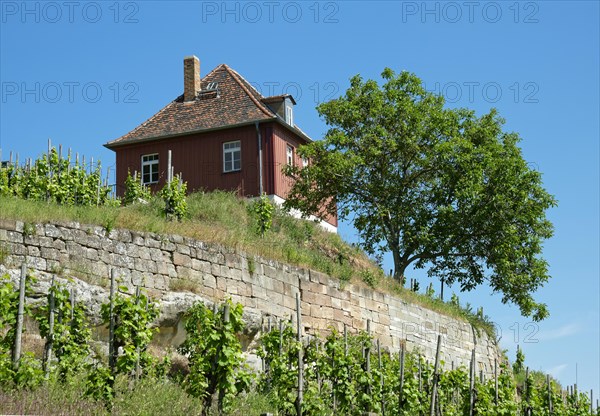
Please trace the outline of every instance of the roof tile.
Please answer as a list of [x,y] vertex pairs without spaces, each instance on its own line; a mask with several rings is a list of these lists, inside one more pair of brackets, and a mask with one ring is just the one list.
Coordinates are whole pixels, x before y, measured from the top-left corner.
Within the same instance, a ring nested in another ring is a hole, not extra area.
[[[146,121],[128,133],[106,144],[110,148],[139,141],[143,141],[219,128],[258,121],[269,120],[275,120],[279,117],[262,101],[266,99],[240,75],[225,64],[221,64],[208,74],[201,81],[201,86],[203,90],[194,101],[184,102],[182,94]],[[218,83],[218,91],[206,91],[210,83]],[[298,128],[293,128],[305,136]]]

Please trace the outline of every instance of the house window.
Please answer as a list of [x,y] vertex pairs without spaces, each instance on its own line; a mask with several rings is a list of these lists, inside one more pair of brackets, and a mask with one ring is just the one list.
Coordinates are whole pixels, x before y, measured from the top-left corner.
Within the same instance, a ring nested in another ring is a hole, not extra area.
[[285,118],[286,116],[286,121],[289,125],[294,126],[293,117],[293,109],[291,105],[286,105],[285,107],[286,113]]
[[308,166],[309,165],[309,161],[308,158],[304,157],[302,159],[302,163],[304,168]]
[[145,185],[157,183],[159,178],[159,158],[158,154],[151,154],[147,155],[142,155],[142,184]]
[[286,150],[286,156],[287,164],[291,166],[295,165],[294,164],[294,149],[291,145],[287,145]]
[[230,172],[237,171],[241,170],[241,141],[235,141],[223,143],[223,172]]

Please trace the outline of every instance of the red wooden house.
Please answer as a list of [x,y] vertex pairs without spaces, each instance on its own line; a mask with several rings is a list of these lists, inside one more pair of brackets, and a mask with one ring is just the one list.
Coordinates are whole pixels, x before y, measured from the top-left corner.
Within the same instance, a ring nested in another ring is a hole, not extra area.
[[[141,172],[142,182],[155,191],[163,187],[167,177],[168,154],[171,150],[171,161],[176,173],[181,173],[190,191],[199,190],[211,191],[219,189],[238,192],[239,196],[250,197],[266,194],[276,203],[283,203],[290,188],[291,180],[281,173],[285,164],[306,164],[295,152],[300,145],[310,142],[310,138],[294,124],[293,116],[294,98],[290,95],[264,97],[257,91],[240,75],[225,64],[221,64],[204,77],[200,78],[200,63],[197,57],[191,56],[184,59],[184,93],[146,121],[128,133],[106,144],[106,147],[116,152],[116,172],[117,194],[123,195],[125,180],[128,172]],[[321,223],[326,229],[337,231],[337,216],[325,216]]]

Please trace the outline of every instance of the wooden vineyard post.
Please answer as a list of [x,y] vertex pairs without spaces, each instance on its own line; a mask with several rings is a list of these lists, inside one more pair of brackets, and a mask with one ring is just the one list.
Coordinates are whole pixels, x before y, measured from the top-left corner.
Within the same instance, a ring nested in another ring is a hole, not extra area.
[[494,361],[494,372],[495,400],[495,404],[497,407],[498,403],[498,382],[497,363],[497,358],[495,358]]
[[[363,354],[365,359],[365,370],[370,377],[370,361],[371,339],[371,320],[367,319],[366,325],[367,323],[368,346],[364,350]],[[371,383],[369,382],[368,388],[368,392],[369,396],[372,396],[372,392]],[[371,412],[371,409],[369,405],[367,405],[367,414]]]
[[13,366],[15,370],[18,369],[21,356],[21,343],[24,315],[25,292],[26,278],[26,257],[23,262],[21,267],[21,271],[19,289],[19,298],[18,309],[13,352]]
[[44,365],[45,375],[47,379],[49,376],[52,357],[52,353],[54,334],[54,318],[55,300],[53,291],[54,285],[54,276],[53,276],[50,290],[48,296],[48,313],[49,311],[48,322],[49,325],[48,330],[48,334],[45,348],[44,361]]
[[530,394],[531,394],[528,386],[529,372],[529,367],[526,368],[525,383],[525,394],[526,406],[525,415],[527,416],[531,416],[530,401]]
[[399,401],[399,409],[403,408],[402,407],[403,399],[404,372],[405,360],[405,349],[404,345],[401,345],[400,356],[400,370]]
[[550,376],[548,373],[546,377],[547,387],[547,395],[549,414],[552,415],[553,413],[553,406],[551,392],[551,385]]
[[302,416],[303,387],[303,358],[302,335],[301,310],[300,292],[296,292],[296,302],[297,324],[297,339],[299,344],[298,359],[298,388],[296,406],[297,416]]
[[283,356],[282,355],[283,347],[283,337],[284,323],[282,318],[279,322],[279,357]]
[[378,364],[378,368],[381,375],[380,385],[381,399],[381,412],[382,416],[385,416],[385,404],[384,385],[384,381],[382,369],[382,363],[381,350],[380,341],[381,340],[377,339],[377,344]]
[[[135,376],[135,380],[137,383],[137,380],[141,377],[140,356],[141,353],[139,345],[137,346],[136,347],[136,357]],[[137,286],[135,295],[136,297],[136,306],[139,306],[140,302],[141,291],[140,290],[140,286]]]
[[348,324],[344,323],[344,350],[345,358],[348,354],[348,338],[347,329],[347,325]]
[[116,363],[115,338],[114,337],[115,324],[114,313],[115,282],[116,276],[116,270],[111,268],[111,279],[109,301],[109,366],[112,374],[114,374]]
[[473,349],[472,352],[470,367],[470,393],[469,416],[473,416],[474,408],[474,402],[475,396],[474,398],[475,376],[475,349]]
[[439,362],[441,343],[441,335],[438,335],[437,342],[436,355],[434,367],[433,379],[431,395],[430,416],[435,416],[436,395],[437,391],[438,374]]
[[[218,405],[219,415],[223,415],[224,401],[226,392],[223,388],[219,388],[218,395]],[[230,305],[226,303],[225,304],[223,310],[223,324],[224,326],[228,324],[230,320]]]

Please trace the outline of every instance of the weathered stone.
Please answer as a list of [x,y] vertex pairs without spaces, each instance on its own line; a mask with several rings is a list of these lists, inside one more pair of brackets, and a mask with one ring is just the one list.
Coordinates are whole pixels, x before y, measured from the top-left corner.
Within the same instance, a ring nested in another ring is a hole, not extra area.
[[47,268],[47,264],[45,259],[40,257],[28,257],[27,260],[27,265],[32,268],[43,271],[46,271]]
[[176,250],[176,245],[172,242],[168,240],[163,240],[160,246],[161,250],[166,250],[164,251],[172,252]]
[[204,274],[203,277],[203,285],[206,287],[211,288],[213,289],[217,287],[216,279],[215,276],[214,276],[210,274]]
[[181,254],[178,252],[174,252],[173,255],[173,263],[177,266],[181,266],[188,267],[188,268],[192,267],[192,263],[191,258],[187,255]]
[[[24,223],[13,220],[5,219],[0,218],[0,229],[2,229],[8,231],[15,231],[22,232],[23,228],[23,224]],[[20,225],[20,229],[18,229],[18,224]]]
[[58,260],[59,254],[58,250],[57,250],[53,248],[42,247],[41,250],[41,256],[47,260]]
[[191,267],[195,270],[202,271],[200,272],[207,273],[212,273],[211,263],[193,258],[191,261]]
[[[317,332],[326,333],[330,326],[342,329],[345,323],[351,331],[365,329],[367,319],[371,319],[371,329],[374,336],[380,340],[384,348],[396,349],[404,343],[411,348],[418,348],[431,359],[435,352],[437,333],[444,337],[444,358],[446,362],[468,363],[476,336],[478,362],[487,372],[498,349],[484,334],[474,335],[469,324],[450,318],[382,292],[349,284],[341,289],[338,281],[320,272],[315,272],[255,256],[251,257],[220,246],[178,236],[160,236],[156,234],[113,230],[107,237],[104,228],[74,224],[56,224],[36,225],[24,239],[17,224],[10,223],[3,227],[0,219],[0,241],[4,241],[10,254],[5,264],[10,266],[11,276],[19,273],[18,267],[26,254],[29,266],[44,277],[44,269],[73,278],[82,291],[87,290],[101,297],[107,291],[93,289],[93,285],[82,284],[76,277],[80,276],[105,286],[111,268],[117,268],[123,284],[133,290],[134,286],[143,285],[157,297],[176,302],[181,301],[174,318],[159,318],[159,325],[172,319],[180,326],[179,315],[193,299],[220,301],[229,298],[244,305],[245,311],[253,313],[259,329],[263,313],[285,320],[295,313],[297,293],[301,290],[304,328],[312,334]],[[184,294],[185,299],[175,296],[170,299],[169,283],[179,276],[179,283],[172,286],[197,291],[203,295]],[[244,344],[252,345],[256,342],[251,335]],[[99,301],[94,301],[90,307],[99,311]]]
[[177,243],[176,248],[177,253],[183,254],[189,256],[191,255],[190,247],[184,244],[178,244]]
[[90,248],[89,247],[86,251],[86,258],[93,261],[98,260],[99,257],[98,254],[97,250]]
[[161,247],[161,243],[159,240],[149,237],[145,239],[146,247],[151,248],[159,248]]
[[40,255],[40,248],[39,248],[35,246],[27,246],[27,255],[32,257],[36,257]]
[[55,226],[52,224],[46,224],[44,228],[45,228],[45,234],[47,237],[58,238],[61,236],[60,230]]

